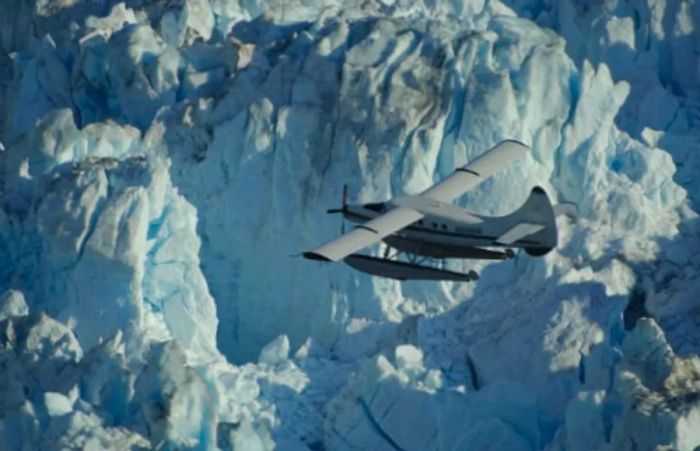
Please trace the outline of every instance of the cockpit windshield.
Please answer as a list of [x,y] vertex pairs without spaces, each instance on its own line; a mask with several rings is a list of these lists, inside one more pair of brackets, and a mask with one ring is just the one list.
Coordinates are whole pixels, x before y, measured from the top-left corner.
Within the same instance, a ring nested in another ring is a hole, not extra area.
[[382,212],[386,209],[384,203],[369,203],[364,205],[365,208],[376,212]]

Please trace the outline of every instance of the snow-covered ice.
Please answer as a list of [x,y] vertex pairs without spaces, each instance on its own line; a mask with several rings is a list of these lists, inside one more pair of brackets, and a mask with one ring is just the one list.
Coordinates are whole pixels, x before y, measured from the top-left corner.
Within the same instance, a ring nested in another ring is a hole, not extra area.
[[[178,2],[37,0],[0,3],[0,376],[0,449],[69,448],[277,449],[532,450],[695,449],[700,443],[700,244],[697,212],[700,208],[700,2],[691,0],[578,2],[573,0],[380,1],[376,2],[188,0]],[[530,143],[533,152],[458,202],[486,214],[502,214],[520,205],[533,185],[541,185],[555,200],[577,203],[577,220],[559,219],[560,247],[542,259],[520,255],[510,262],[451,262],[453,269],[480,271],[478,284],[399,282],[372,278],[340,265],[323,265],[290,257],[339,232],[339,219],[321,213],[341,202],[342,184],[348,183],[352,201],[372,201],[420,191],[506,137]]]

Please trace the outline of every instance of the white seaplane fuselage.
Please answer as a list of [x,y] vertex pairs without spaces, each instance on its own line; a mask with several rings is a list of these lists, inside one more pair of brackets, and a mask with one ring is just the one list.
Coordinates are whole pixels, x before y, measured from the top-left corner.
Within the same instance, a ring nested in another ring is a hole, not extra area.
[[[543,217],[554,219],[552,208],[545,192],[539,188],[535,188],[523,206],[511,214],[499,217],[490,217],[478,215],[453,206],[443,214],[427,215],[410,225],[384,238],[383,241],[389,246],[408,253],[437,258],[504,258],[505,253],[483,249],[493,247],[524,248],[530,255],[543,255],[557,245],[556,228],[542,226],[542,230],[513,241],[506,240],[508,232],[514,230],[519,224],[541,222]],[[383,214],[393,208],[410,205],[411,198],[399,198],[387,202],[347,205],[342,212],[346,219],[358,224],[357,228],[362,228],[363,224]]]
[[[437,261],[450,258],[469,259],[504,259],[514,255],[512,248],[522,248],[530,255],[543,255],[557,246],[557,232],[554,208],[544,190],[539,187],[533,188],[524,204],[511,214],[499,217],[487,217],[471,213],[454,205],[453,201],[472,190],[498,170],[508,166],[528,153],[530,147],[516,140],[504,140],[464,166],[457,167],[449,176],[417,195],[394,198],[383,203],[347,204],[347,188],[343,189],[343,207],[331,209],[327,213],[342,213],[345,218],[356,223],[354,229],[303,254],[306,259],[328,262],[343,261],[354,268],[370,274],[404,280],[441,280],[464,281],[476,280],[477,276],[473,271],[464,274],[433,266],[420,265],[423,256]],[[387,246],[382,258],[355,253],[382,240]],[[391,248],[399,251],[392,255]],[[504,252],[494,248],[507,248]],[[400,261],[400,257],[409,261]]]

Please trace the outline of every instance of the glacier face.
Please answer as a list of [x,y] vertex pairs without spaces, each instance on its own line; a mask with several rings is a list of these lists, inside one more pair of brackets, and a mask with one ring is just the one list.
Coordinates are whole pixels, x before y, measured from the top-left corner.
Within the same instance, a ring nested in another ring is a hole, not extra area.
[[[555,2],[541,1],[403,2],[249,2],[188,0],[168,5],[148,2],[23,2],[10,14],[11,4],[1,3],[1,142],[0,277],[3,380],[11,380],[2,397],[0,440],[4,447],[59,446],[280,449],[623,449],[698,446],[700,384],[697,237],[700,68],[697,63],[700,5],[696,2]],[[579,219],[561,223],[560,249],[540,260],[521,256],[509,263],[456,263],[458,269],[478,269],[482,276],[477,285],[400,283],[359,275],[340,265],[326,267],[288,257],[338,232],[338,219],[318,215],[338,202],[344,181],[357,201],[369,201],[421,190],[505,137],[531,143],[534,152],[463,199],[463,205],[494,215],[518,207],[533,184],[541,184],[554,198],[578,203]]]

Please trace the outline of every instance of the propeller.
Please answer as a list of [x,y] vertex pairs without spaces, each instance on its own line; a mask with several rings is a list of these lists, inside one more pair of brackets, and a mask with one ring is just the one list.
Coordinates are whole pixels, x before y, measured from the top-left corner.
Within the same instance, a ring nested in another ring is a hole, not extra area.
[[[347,211],[347,203],[348,193],[347,184],[343,184],[342,201],[342,208],[327,209],[327,214],[343,213]],[[345,234],[345,222],[341,220],[341,234]]]
[[347,196],[348,198],[347,184],[343,184],[342,203],[342,208],[338,208],[330,209],[327,210],[327,214],[331,214],[342,213],[346,211],[347,209]]

